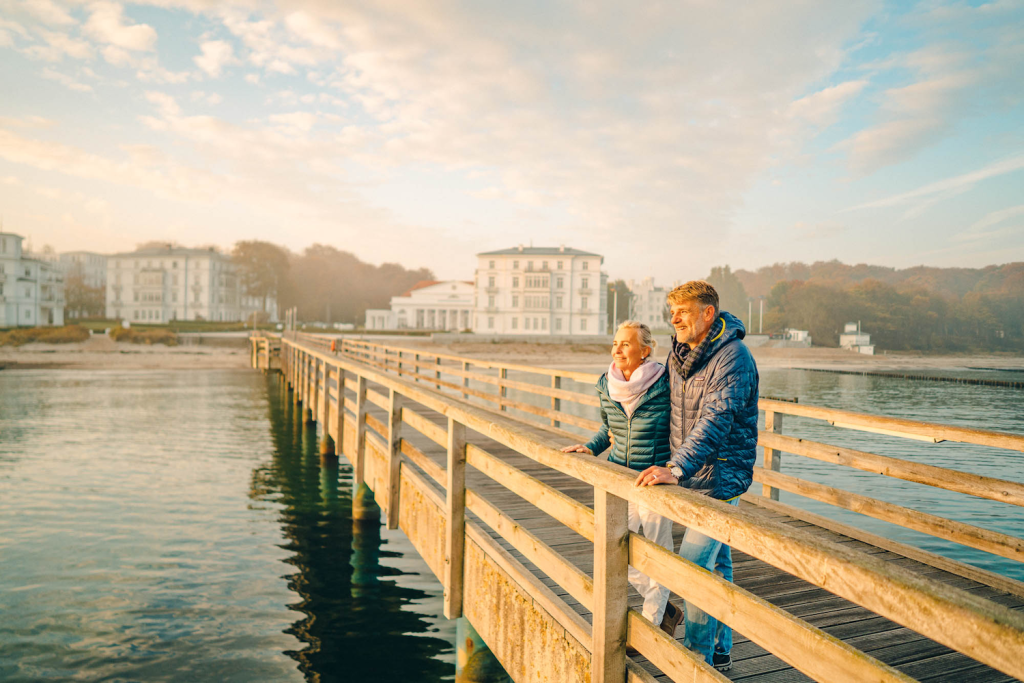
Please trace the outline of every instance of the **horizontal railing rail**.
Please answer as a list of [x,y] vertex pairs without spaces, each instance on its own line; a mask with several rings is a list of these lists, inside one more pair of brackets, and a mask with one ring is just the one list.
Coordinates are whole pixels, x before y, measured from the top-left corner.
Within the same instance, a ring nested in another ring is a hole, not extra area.
[[[905,675],[798,618],[656,546],[626,529],[626,502],[644,506],[1007,674],[1024,678],[1024,661],[1016,654],[1024,649],[1024,616],[998,604],[742,508],[736,508],[676,487],[634,488],[634,473],[599,459],[561,452],[550,445],[561,431],[512,420],[508,415],[460,400],[466,385],[439,388],[439,376],[406,371],[406,362],[424,363],[388,349],[345,344],[334,352],[287,336],[282,343],[283,371],[296,396],[353,463],[355,483],[371,482],[391,529],[399,525],[417,539],[433,516],[438,519],[433,533],[443,535],[443,552],[439,557],[429,544],[417,545],[445,586],[445,614],[456,617],[463,612],[464,567],[480,558],[512,576],[537,607],[557,622],[585,650],[591,681],[645,679],[625,658],[626,643],[636,648],[673,680],[726,680],[721,675],[639,615],[626,609],[626,567],[631,564],[812,678],[825,681],[911,680]],[[593,544],[594,573],[590,576],[474,488],[464,486],[466,464],[521,497]],[[544,466],[594,488],[593,510],[468,440],[467,429]],[[585,621],[467,517],[467,510],[594,615],[591,624]],[[766,465],[757,474],[775,490],[793,484],[768,463],[767,450],[790,445],[775,441],[766,446]],[[431,449],[443,449],[445,466],[435,463],[427,453]],[[442,415],[448,424],[442,427],[427,417],[427,410]],[[1010,540],[988,538],[990,542],[1013,548]],[[387,419],[368,414],[371,405]]]
[[[797,477],[774,478],[772,472],[780,472],[783,452],[945,490],[1024,507],[1024,484],[783,435],[781,431],[784,415],[825,421],[834,427],[912,439],[929,443],[956,442],[1024,452],[1024,435],[945,425],[821,407],[762,397],[758,406],[764,414],[764,429],[759,432],[759,444],[764,450],[764,468],[755,472],[755,480],[762,485],[762,499],[747,494],[746,499],[764,507],[768,500],[777,502],[781,491],[846,509],[955,543],[1017,561],[1023,560],[1019,540],[996,532],[939,518],[925,522],[931,515]],[[596,417],[597,395],[561,389],[562,378],[593,385],[600,375],[504,363],[425,350],[342,338],[336,343],[336,354],[361,360],[381,370],[433,385],[436,389],[515,412],[513,416],[530,421],[594,431],[601,425],[597,420],[563,410],[563,406],[575,403],[581,413],[590,410]],[[1024,582],[931,552],[892,542],[888,549],[909,553],[917,560],[1024,597]],[[552,379],[549,386],[507,379],[510,371]],[[508,398],[509,389],[551,402],[548,408]],[[790,514],[805,517],[811,513],[792,506],[783,506]],[[497,376],[472,371],[474,367],[497,371]],[[317,339],[318,349],[326,343],[322,337]],[[496,393],[480,389],[496,388]]]

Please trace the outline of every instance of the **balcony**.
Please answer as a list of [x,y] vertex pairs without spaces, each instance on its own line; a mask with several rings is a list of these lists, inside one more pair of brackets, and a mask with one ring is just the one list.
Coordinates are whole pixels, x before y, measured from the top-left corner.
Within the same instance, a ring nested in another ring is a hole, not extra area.
[[580,288],[576,291],[582,296],[591,296],[595,294],[595,290],[589,288]]

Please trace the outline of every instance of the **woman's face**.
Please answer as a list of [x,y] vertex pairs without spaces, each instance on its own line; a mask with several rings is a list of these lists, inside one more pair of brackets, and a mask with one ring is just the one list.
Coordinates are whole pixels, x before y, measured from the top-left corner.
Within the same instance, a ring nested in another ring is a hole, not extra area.
[[617,331],[613,342],[612,355],[615,366],[624,374],[630,373],[640,365],[648,354],[650,350],[641,346],[639,339],[639,330],[631,328],[624,328]]

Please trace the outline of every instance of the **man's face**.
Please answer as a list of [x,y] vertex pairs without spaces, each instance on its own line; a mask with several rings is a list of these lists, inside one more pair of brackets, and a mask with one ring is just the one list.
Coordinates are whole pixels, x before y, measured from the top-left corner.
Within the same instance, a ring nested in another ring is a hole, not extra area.
[[671,305],[671,322],[675,330],[677,341],[695,347],[704,337],[710,328],[714,318],[714,308],[710,306],[702,307],[697,300],[688,300],[680,303]]

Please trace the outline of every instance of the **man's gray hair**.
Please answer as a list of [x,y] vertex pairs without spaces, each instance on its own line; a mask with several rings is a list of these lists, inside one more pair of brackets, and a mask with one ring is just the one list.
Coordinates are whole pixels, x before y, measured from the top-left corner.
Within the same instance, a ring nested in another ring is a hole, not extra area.
[[617,332],[624,329],[636,329],[641,346],[649,349],[653,353],[657,346],[657,342],[653,337],[651,330],[647,325],[639,321],[633,320],[626,320],[618,325]]

